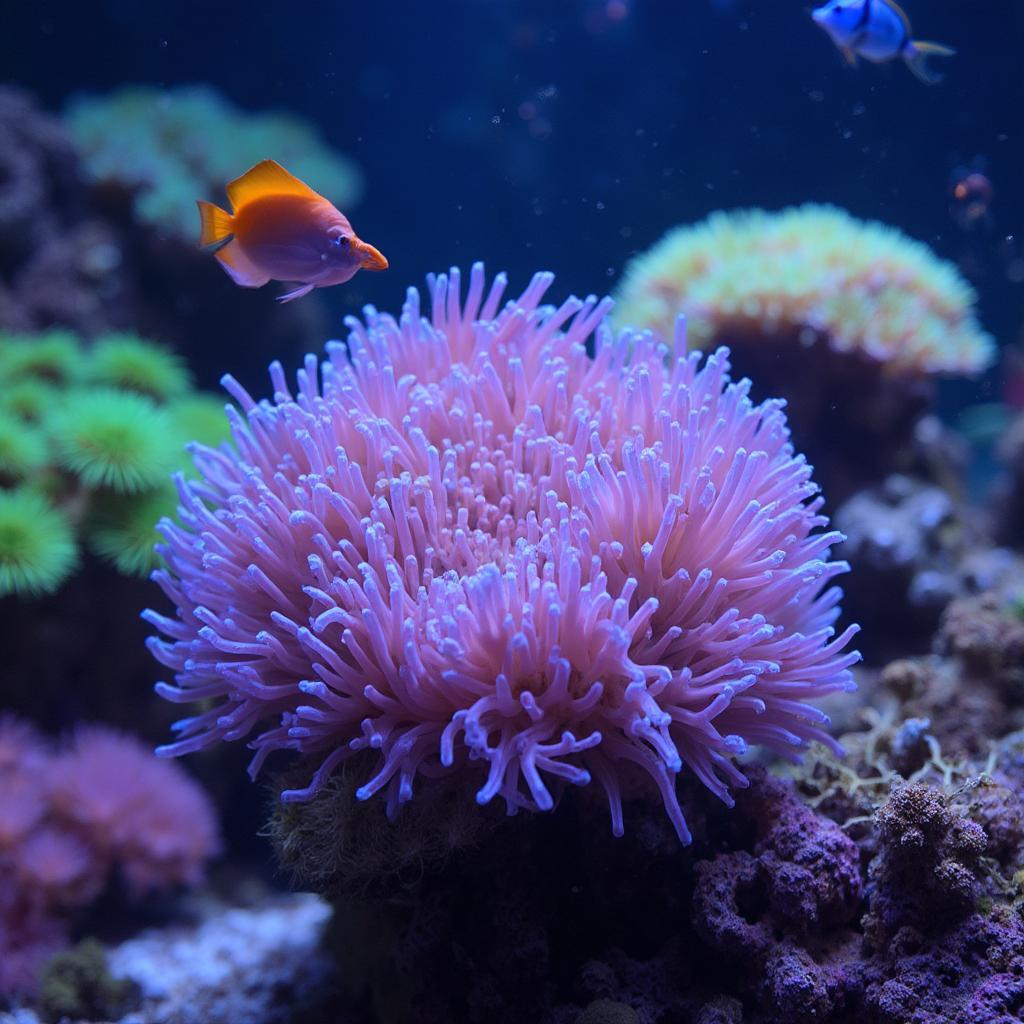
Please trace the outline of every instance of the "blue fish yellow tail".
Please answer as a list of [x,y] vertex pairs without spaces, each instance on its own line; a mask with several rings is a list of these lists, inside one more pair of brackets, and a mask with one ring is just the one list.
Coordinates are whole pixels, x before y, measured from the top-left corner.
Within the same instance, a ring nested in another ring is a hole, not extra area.
[[943,76],[929,67],[927,62],[930,57],[936,56],[949,57],[955,55],[955,49],[938,43],[922,40],[912,40],[907,47],[904,56],[907,66],[918,79],[928,85],[936,84],[942,80]]
[[214,204],[198,199],[197,204],[201,218],[201,227],[200,246],[205,247],[226,245],[231,239],[233,230],[232,215]]

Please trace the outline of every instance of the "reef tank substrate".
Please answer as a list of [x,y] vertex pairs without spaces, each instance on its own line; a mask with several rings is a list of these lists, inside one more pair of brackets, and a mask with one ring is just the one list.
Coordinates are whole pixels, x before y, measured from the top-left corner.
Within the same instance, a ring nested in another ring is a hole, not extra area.
[[854,0],[820,2],[445,0],[430,4],[273,6],[37,2],[5,12],[0,58],[0,1024],[1021,1024],[1024,1018],[1024,151],[1018,6]]

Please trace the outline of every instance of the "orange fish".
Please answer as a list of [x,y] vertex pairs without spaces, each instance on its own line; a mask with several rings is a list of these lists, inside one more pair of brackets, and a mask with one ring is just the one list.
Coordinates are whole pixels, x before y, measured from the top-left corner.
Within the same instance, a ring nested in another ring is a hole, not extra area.
[[300,286],[277,299],[284,303],[304,296],[317,287],[325,287],[349,281],[359,269],[385,270],[389,262],[377,249],[357,238],[347,218],[331,203],[271,159],[260,162],[225,187],[233,213],[200,199],[197,204],[201,215],[201,246],[213,248],[223,268],[239,286],[257,288],[272,280],[300,282]]

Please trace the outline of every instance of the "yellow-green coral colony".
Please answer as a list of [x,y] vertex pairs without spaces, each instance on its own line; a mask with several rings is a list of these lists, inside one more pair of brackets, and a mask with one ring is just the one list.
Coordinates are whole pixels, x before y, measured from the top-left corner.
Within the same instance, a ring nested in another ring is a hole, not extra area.
[[128,87],[107,96],[83,96],[71,101],[64,118],[83,158],[86,171],[95,182],[118,184],[133,191],[134,212],[141,221],[174,236],[191,239],[196,231],[195,197],[214,194],[243,170],[272,154],[303,179],[317,182],[318,189],[333,202],[349,207],[358,200],[362,190],[361,174],[351,161],[331,150],[312,127],[288,115],[273,113],[250,114],[237,108],[209,87],[185,87],[165,91],[147,87]]
[[995,343],[979,326],[974,313],[975,293],[953,265],[938,259],[928,247],[883,224],[859,221],[840,209],[813,204],[776,212],[753,210],[716,213],[698,225],[677,227],[628,266],[617,297],[616,322],[650,328],[669,339],[677,314],[686,313],[689,343],[703,348],[717,339],[806,332],[809,339],[823,336],[836,351],[862,353],[897,374],[975,373],[985,369],[995,358]]
[[77,564],[80,543],[128,574],[144,574],[154,567],[155,523],[176,509],[171,473],[191,468],[185,445],[193,439],[216,445],[227,434],[221,401],[193,390],[185,367],[175,354],[131,334],[110,334],[87,346],[65,331],[52,331],[44,334],[19,336],[0,333],[0,375],[6,384],[0,402],[0,594],[39,594],[55,591]]

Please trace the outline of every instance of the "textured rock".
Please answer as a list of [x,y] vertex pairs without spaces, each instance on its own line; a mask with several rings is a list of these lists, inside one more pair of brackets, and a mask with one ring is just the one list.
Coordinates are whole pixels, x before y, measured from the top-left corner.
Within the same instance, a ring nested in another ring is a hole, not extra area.
[[126,1017],[123,1024],[265,1024],[287,1020],[296,1004],[326,976],[327,966],[319,951],[321,937],[331,909],[314,895],[297,895],[272,899],[251,908],[227,908],[213,914],[194,927],[177,926],[148,932],[109,950],[110,969],[115,976],[133,981],[139,987],[144,1002],[141,1010]]

